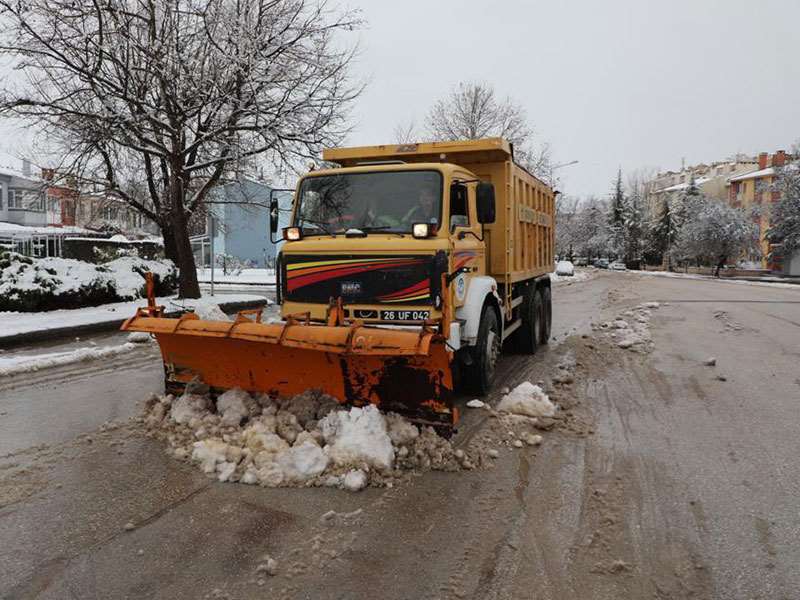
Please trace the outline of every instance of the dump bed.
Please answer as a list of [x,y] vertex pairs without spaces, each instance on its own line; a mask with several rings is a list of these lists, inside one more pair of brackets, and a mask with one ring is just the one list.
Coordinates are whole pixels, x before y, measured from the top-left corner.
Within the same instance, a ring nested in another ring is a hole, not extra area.
[[488,138],[481,140],[425,143],[329,149],[323,152],[323,159],[347,167],[372,162],[399,160],[407,163],[428,162],[444,162],[456,164],[468,169],[481,179],[494,184],[496,197],[496,223],[486,226],[487,272],[505,285],[535,277],[552,271],[554,250],[554,193],[546,184],[512,161],[512,147],[503,138]]

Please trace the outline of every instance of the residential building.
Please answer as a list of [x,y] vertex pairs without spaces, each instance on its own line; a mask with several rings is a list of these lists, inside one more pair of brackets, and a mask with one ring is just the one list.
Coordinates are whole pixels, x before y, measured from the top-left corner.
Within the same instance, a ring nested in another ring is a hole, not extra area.
[[12,223],[17,225],[42,227],[47,225],[46,198],[42,183],[31,179],[22,177],[12,172],[0,172],[0,222]]
[[41,178],[37,179],[31,176],[29,161],[24,161],[21,172],[11,171],[0,172],[0,221],[25,226],[41,227],[50,226],[58,227],[75,225],[75,204],[78,195],[74,180],[68,177],[64,178],[63,182],[56,180],[56,172],[51,169],[42,169]]
[[[269,208],[271,187],[258,181],[244,178],[218,187],[209,194],[208,204],[209,216],[213,215],[214,247],[214,255],[228,255],[259,268],[271,266],[274,262],[277,250],[276,245],[270,241],[269,220]],[[207,222],[205,241],[196,236],[197,262],[206,266],[210,265],[210,246],[211,218]],[[281,201],[288,206],[289,194],[284,193]],[[282,219],[288,224],[288,212],[282,212]]]
[[693,180],[695,184],[705,196],[722,201],[726,201],[728,196],[728,181],[731,177],[754,170],[757,165],[756,159],[743,155],[738,155],[729,160],[684,167],[678,172],[668,171],[660,173],[647,185],[648,192],[645,203],[646,213],[649,219],[657,218],[664,200],[681,194],[688,188]]
[[115,194],[104,191],[82,193],[77,201],[76,223],[80,226],[92,229],[114,231],[130,236],[143,235],[154,235],[160,233],[158,226]]
[[770,225],[770,206],[779,199],[781,193],[774,185],[778,168],[785,166],[797,158],[787,153],[783,150],[779,150],[770,156],[767,152],[760,153],[758,157],[757,169],[728,178],[727,200],[731,207],[744,209],[752,214],[752,218],[759,227],[759,242],[762,267],[774,270],[782,270],[783,266],[780,261],[774,260],[773,249],[766,237],[766,233]]

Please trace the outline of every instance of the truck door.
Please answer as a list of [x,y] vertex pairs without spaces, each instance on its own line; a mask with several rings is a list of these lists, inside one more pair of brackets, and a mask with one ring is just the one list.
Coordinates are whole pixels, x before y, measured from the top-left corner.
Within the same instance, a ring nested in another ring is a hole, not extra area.
[[462,183],[458,181],[454,181],[450,189],[449,213],[447,224],[453,249],[450,267],[450,273],[465,266],[469,270],[456,278],[452,285],[454,303],[456,307],[463,305],[470,278],[476,275],[483,274],[484,256],[485,250],[481,232],[481,227],[477,220],[475,201],[475,183]]

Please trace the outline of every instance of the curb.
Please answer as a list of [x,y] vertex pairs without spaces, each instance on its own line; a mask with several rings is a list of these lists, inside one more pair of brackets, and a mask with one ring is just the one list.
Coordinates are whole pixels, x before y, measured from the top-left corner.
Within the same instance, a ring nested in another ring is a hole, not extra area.
[[[127,315],[123,318],[79,325],[32,331],[6,336],[0,336],[0,348],[4,349],[25,344],[32,342],[49,341],[61,338],[71,337],[89,333],[94,333],[119,329],[123,322],[133,315]],[[264,300],[257,300],[245,302],[225,302],[219,303],[219,307],[226,312],[234,312],[247,309],[258,308],[267,305],[268,301],[265,297]],[[166,312],[164,316],[174,316],[180,314],[180,310]]]

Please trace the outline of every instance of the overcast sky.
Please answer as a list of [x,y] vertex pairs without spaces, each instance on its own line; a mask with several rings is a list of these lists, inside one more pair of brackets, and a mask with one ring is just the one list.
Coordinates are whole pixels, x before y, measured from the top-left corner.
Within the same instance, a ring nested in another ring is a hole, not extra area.
[[[710,162],[740,152],[751,153],[787,148],[800,136],[800,3],[796,0],[631,0],[533,1],[511,0],[402,0],[348,0],[350,6],[361,6],[368,25],[359,35],[361,54],[354,71],[370,83],[353,111],[356,127],[349,141],[354,144],[391,143],[395,124],[415,119],[420,126],[430,105],[463,79],[490,82],[502,96],[509,95],[523,105],[541,138],[551,142],[556,162],[581,161],[560,171],[563,192],[576,195],[607,194],[619,165],[625,172],[644,166],[678,169],[684,156],[687,163]],[[6,127],[0,129],[0,166],[9,164],[16,142]]]
[[800,134],[800,1],[691,0],[474,1],[408,0],[395,2],[373,0],[362,4],[368,27],[362,34],[358,71],[370,76],[370,85],[355,111],[357,126],[351,142],[367,144],[390,142],[395,123],[415,118],[420,124],[429,105],[462,80],[481,80],[493,84],[498,92],[522,103],[539,134],[553,145],[556,162],[581,161],[560,171],[564,192],[579,195],[608,193],[618,165],[626,172],[641,166],[679,168],[683,156],[688,163],[709,162],[739,152],[754,153],[790,147]]

